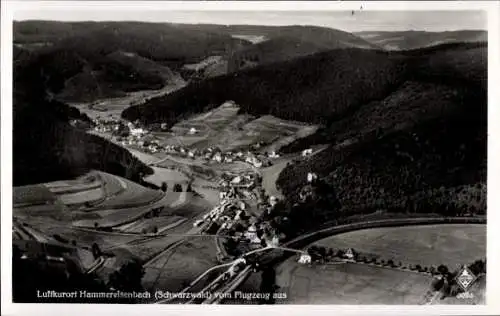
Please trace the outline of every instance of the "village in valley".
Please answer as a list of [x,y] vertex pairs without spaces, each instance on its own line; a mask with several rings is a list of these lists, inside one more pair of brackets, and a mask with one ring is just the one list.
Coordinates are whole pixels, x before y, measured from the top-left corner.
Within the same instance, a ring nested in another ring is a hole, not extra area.
[[[311,14],[313,25],[190,24],[116,21],[106,22],[14,21],[14,112],[12,228],[13,299],[17,303],[236,304],[386,304],[391,305],[486,304],[487,114],[487,31],[380,31],[377,24],[365,31],[344,30],[313,24],[323,18]],[[330,11],[332,21],[364,19],[364,14]],[[428,15],[440,20],[446,13],[428,11],[412,14],[426,29]],[[463,21],[480,21],[486,17],[464,11]],[[77,289],[85,294],[80,297],[62,296],[56,293],[72,293]],[[367,21],[385,21],[401,13]]]

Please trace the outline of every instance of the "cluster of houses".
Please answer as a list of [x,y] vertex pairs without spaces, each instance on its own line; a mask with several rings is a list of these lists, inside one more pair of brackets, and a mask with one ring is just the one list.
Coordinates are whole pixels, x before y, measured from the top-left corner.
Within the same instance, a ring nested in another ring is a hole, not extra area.
[[[241,151],[234,152],[230,151],[224,152],[218,147],[209,147],[202,150],[186,148],[180,145],[162,145],[158,139],[151,134],[151,132],[143,127],[139,126],[138,122],[134,123],[114,119],[104,120],[97,118],[94,121],[94,130],[99,133],[110,133],[124,146],[137,146],[146,152],[151,153],[157,153],[161,152],[193,159],[201,159],[207,162],[220,163],[231,163],[237,161],[245,162],[256,168],[266,167],[271,165],[271,159],[275,159],[281,156],[274,151],[268,154],[260,154],[250,151],[245,152]],[[191,128],[189,132],[191,134],[197,133],[196,128]]]
[[[240,246],[247,247],[249,250],[267,246],[278,246],[279,242],[279,237],[270,224],[249,213],[247,204],[244,200],[249,197],[259,180],[259,176],[250,172],[245,174],[225,174],[221,181],[220,204],[214,208],[201,219],[195,222],[194,226],[203,226],[205,232],[210,231],[212,227],[216,227],[217,231],[222,231],[231,232],[232,237]],[[277,202],[276,197],[272,196],[268,201],[258,201],[261,206],[266,204],[270,212]]]

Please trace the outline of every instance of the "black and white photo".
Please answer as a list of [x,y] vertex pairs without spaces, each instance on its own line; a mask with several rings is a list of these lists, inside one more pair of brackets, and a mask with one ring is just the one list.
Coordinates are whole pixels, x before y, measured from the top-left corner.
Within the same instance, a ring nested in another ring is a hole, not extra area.
[[[488,198],[488,108],[489,44],[488,11],[478,8],[454,10],[450,0],[450,9],[391,10],[364,3],[339,10],[242,10],[204,10],[193,2],[188,9],[128,10],[74,9],[18,10],[13,13],[12,30],[12,201],[11,279],[13,303],[299,305],[484,306],[491,303],[486,267],[493,245],[488,244],[490,204]],[[2,200],[11,198],[2,191]]]

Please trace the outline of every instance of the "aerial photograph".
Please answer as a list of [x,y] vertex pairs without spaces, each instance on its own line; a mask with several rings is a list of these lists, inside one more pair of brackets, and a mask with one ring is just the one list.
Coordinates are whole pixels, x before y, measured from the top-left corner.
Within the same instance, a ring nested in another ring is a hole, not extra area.
[[488,42],[487,12],[483,11],[374,11],[361,7],[356,10],[330,11],[178,11],[158,10],[18,11],[13,18],[12,299],[14,303],[221,304],[459,305],[486,305],[487,112]]

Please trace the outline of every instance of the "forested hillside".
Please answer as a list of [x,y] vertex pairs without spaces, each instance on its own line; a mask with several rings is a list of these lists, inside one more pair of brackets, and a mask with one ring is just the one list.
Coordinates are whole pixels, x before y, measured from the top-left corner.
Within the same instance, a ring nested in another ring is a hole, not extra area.
[[[147,174],[152,170],[140,162],[127,151],[99,137],[90,135],[70,125],[69,121],[74,119],[90,124],[89,119],[74,108],[53,99],[53,95],[61,89],[61,79],[68,72],[72,71],[71,67],[65,68],[48,68],[42,56],[41,59],[34,58],[15,65],[14,78],[13,115],[14,119],[13,158],[16,163],[13,166],[13,181],[15,186],[43,182],[61,179],[66,179],[83,174],[91,169],[101,169],[133,179],[137,179],[140,173]],[[59,60],[63,60],[66,56],[62,53]]]

